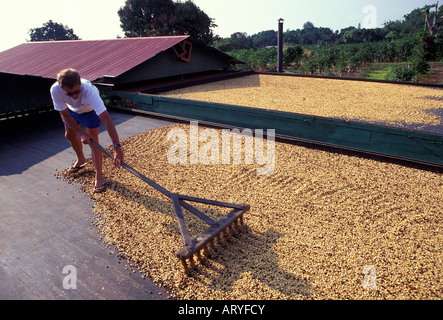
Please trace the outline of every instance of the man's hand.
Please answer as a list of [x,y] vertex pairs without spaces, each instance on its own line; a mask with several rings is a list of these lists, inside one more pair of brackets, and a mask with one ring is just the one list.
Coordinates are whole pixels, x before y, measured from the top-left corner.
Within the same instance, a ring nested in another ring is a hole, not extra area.
[[90,144],[90,140],[92,139],[90,135],[85,132],[81,134],[81,142],[86,145],[86,144]]
[[60,111],[60,113],[61,117],[66,126],[67,126],[76,132],[81,136],[81,142],[84,144],[89,144],[92,137],[85,131],[81,128],[68,112],[68,109],[64,109],[66,110]]
[[[109,136],[115,145],[119,143],[119,139],[117,131],[113,122],[108,112],[109,111],[104,111],[104,112],[99,115],[98,115],[100,119],[105,126],[108,132]],[[122,150],[120,146],[114,149],[114,165],[118,168],[120,168],[124,163],[124,155]]]
[[120,168],[124,163],[124,155],[122,149],[121,151],[121,147],[117,147],[119,148],[114,149],[114,165],[118,168]]

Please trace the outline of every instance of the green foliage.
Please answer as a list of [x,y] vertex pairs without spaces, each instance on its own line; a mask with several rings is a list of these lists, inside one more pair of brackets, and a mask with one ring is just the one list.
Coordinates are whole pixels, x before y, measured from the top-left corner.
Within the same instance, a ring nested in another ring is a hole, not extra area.
[[408,66],[400,66],[394,69],[392,78],[395,80],[406,81],[417,81],[424,75],[428,73],[431,67],[429,63],[421,57],[415,57]]
[[341,30],[337,33],[335,43],[340,44],[364,43],[374,42],[384,40],[388,34],[386,31],[380,28],[374,29],[358,29],[354,27],[349,27]]
[[314,24],[312,22],[308,21],[303,24],[303,29],[315,28]]
[[415,77],[416,76],[415,72],[411,69],[407,67],[397,67],[394,71],[394,80],[403,81],[412,81]]
[[[408,71],[402,69],[392,73],[394,79],[418,79],[420,75],[426,74],[429,70],[429,63],[423,58],[424,54],[420,35],[404,39],[400,39],[393,41],[384,41],[368,43],[329,45],[311,45],[307,46],[293,45],[285,47],[283,53],[283,65],[287,68],[293,68],[294,71],[299,73],[320,74],[339,76],[344,76],[359,69],[366,65],[374,63],[409,63],[411,66]],[[270,49],[262,48],[254,49],[254,48],[231,51],[227,53],[234,56],[240,60],[246,62],[244,68],[257,70],[270,70],[276,67],[276,47]]]
[[239,32],[232,34],[230,40],[230,44],[231,50],[237,50],[248,49],[252,48],[252,40],[248,37],[246,33],[242,33]]
[[426,15],[430,21],[433,21],[435,14],[436,14],[441,18],[437,19],[437,28],[441,28],[441,19],[443,12],[442,10],[443,6],[439,6],[439,12],[432,12],[431,8],[435,7],[435,3],[434,5],[427,5],[421,8],[414,9],[414,10],[404,16],[402,20],[393,21],[389,21],[384,24],[384,29],[388,32],[395,32],[399,38],[403,38],[411,35],[423,30],[429,33],[429,29],[426,23]]
[[216,27],[213,20],[197,6],[191,1],[187,1],[183,2],[175,2],[175,14],[178,19],[177,23],[175,27],[175,33],[182,35],[188,35],[192,38],[203,42],[204,43],[209,43],[213,40],[213,35],[212,28]]
[[263,31],[256,34],[250,37],[252,41],[252,44],[254,48],[263,48],[267,46],[277,46],[277,31],[273,30],[266,30],[268,31]]
[[238,69],[269,71],[275,71],[277,68],[277,49],[274,47],[271,48],[249,49],[245,49],[228,52],[228,54],[244,62],[247,65],[237,66]]
[[302,57],[304,52],[303,48],[299,45],[295,45],[297,46],[291,46],[287,48],[283,52],[283,64],[287,66],[288,66],[294,63],[297,64],[300,60]]
[[315,74],[319,68],[319,64],[317,60],[315,59],[310,59],[301,67],[301,70],[304,74],[305,73]]
[[422,58],[418,57],[417,57],[412,60],[411,67],[414,72],[419,75],[423,75],[429,72],[430,68],[430,66],[429,62],[428,62]]
[[190,0],[183,2],[175,2],[171,0],[126,0],[125,5],[119,9],[118,13],[121,23],[121,27],[127,37],[163,36],[178,35],[189,35],[194,39],[202,41],[204,43],[208,43],[212,42],[213,38],[212,28],[216,26],[211,18],[210,18],[197,6]]
[[74,34],[73,29],[71,29],[67,26],[62,26],[64,25],[49,20],[48,22],[44,23],[42,27],[38,28],[33,28],[29,30],[30,40],[31,42],[38,41],[46,41],[67,40],[81,40],[78,36]]
[[126,0],[125,5],[119,9],[118,13],[121,23],[121,27],[127,37],[138,37],[158,35],[167,35],[173,32],[173,26],[177,23],[178,19],[175,16],[175,7],[172,0]]
[[443,60],[443,32],[440,32],[437,36],[435,40],[436,49],[435,60],[435,61],[439,61]]

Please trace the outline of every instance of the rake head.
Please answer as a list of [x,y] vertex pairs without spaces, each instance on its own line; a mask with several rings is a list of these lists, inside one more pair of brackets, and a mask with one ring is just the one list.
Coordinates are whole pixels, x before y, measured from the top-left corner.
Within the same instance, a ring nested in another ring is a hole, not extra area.
[[[180,260],[184,268],[185,273],[189,274],[190,270],[195,267],[195,260],[202,261],[207,255],[210,250],[213,249],[227,237],[231,235],[238,226],[243,225],[243,214],[250,209],[250,205],[240,205],[198,198],[193,198],[186,196],[176,195],[177,200],[173,200],[177,217],[179,222],[180,228],[184,242],[184,247],[178,251],[176,255]],[[198,217],[211,226],[191,240],[190,236],[185,224],[181,207],[185,208]],[[232,208],[230,212],[217,221],[213,220],[186,202],[184,200]]]

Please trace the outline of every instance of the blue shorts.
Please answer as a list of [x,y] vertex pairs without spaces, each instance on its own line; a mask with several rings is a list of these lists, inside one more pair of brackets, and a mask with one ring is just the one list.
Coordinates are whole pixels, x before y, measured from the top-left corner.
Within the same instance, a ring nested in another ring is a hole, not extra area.
[[82,124],[87,128],[92,129],[100,127],[101,121],[100,119],[95,112],[96,111],[91,111],[86,113],[80,114],[72,111],[68,108],[69,113],[79,125]]

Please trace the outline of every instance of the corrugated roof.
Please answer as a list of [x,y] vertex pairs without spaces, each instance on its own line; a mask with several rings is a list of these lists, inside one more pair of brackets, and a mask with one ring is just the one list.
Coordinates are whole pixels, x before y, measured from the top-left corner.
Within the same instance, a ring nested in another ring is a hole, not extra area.
[[164,37],[125,38],[108,40],[91,40],[57,41],[28,42],[7,50],[0,53],[0,72],[24,75],[30,75],[54,79],[61,70],[68,68],[74,68],[78,70],[83,78],[93,81],[104,76],[118,76],[160,53],[188,38],[190,36],[169,36]]

